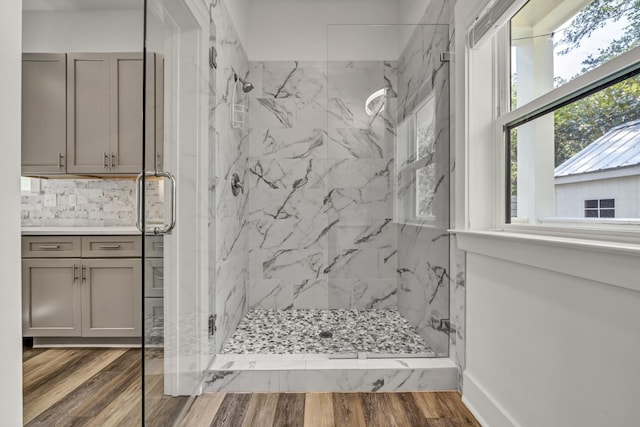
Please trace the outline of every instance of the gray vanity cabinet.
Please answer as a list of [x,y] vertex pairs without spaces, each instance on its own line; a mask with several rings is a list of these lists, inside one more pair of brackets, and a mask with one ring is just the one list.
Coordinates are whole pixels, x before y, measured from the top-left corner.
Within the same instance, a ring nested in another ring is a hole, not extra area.
[[82,297],[80,275],[81,259],[55,259],[24,259],[22,263],[22,279],[23,283],[22,294],[23,336],[54,336],[77,337],[82,335]]
[[141,236],[26,236],[22,238],[23,268],[23,335],[37,337],[140,337],[142,333],[141,311],[142,307]]
[[82,288],[82,337],[141,337],[141,276],[139,259],[92,259],[83,261],[83,275],[85,279]]
[[48,174],[46,175],[65,174],[66,168],[66,55],[49,53],[24,53],[22,64],[22,143],[21,147],[22,167],[22,174],[27,175]]

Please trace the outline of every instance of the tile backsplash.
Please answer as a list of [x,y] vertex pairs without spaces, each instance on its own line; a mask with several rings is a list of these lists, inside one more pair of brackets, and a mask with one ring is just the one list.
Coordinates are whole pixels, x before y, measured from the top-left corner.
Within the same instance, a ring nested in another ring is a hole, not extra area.
[[[135,180],[128,179],[41,179],[39,192],[29,192],[23,191],[21,201],[21,220],[22,226],[38,227],[73,226],[134,226],[136,221]],[[160,221],[163,217],[163,209],[162,185],[160,181],[148,180],[146,184],[146,216],[148,221]]]

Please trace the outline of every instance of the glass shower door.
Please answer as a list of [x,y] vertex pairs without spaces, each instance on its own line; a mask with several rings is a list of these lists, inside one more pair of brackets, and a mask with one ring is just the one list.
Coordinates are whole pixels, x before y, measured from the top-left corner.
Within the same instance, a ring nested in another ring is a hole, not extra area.
[[326,193],[331,195],[328,205],[329,223],[333,225],[328,234],[328,280],[330,309],[345,309],[352,324],[352,342],[359,358],[396,357],[447,357],[449,349],[449,156],[449,68],[446,58],[449,36],[448,25],[328,25],[327,94],[327,166]]
[[138,223],[144,238],[143,271],[144,303],[144,377],[144,425],[175,425],[189,408],[194,396],[200,393],[203,374],[210,359],[208,322],[209,312],[208,282],[209,258],[205,249],[208,245],[208,125],[209,52],[207,48],[209,36],[208,10],[203,2],[190,2],[182,0],[147,0],[145,4],[145,78],[144,163],[137,181],[139,218]]

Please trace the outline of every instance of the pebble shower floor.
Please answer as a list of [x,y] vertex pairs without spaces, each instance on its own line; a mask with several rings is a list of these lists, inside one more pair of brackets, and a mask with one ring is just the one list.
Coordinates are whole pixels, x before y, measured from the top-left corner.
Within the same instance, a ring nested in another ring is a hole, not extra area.
[[363,352],[393,356],[404,355],[424,357],[433,357],[434,353],[397,310],[389,309],[357,310],[334,309],[330,310],[267,310],[255,309],[247,313],[232,336],[224,345],[223,353],[234,354],[302,354],[355,355],[359,352]]

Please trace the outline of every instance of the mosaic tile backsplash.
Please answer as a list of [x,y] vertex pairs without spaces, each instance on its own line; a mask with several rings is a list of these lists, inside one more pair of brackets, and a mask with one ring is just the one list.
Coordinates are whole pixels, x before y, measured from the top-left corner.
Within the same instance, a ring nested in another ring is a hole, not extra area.
[[[120,179],[115,180],[103,179],[40,179],[40,190],[36,192],[23,192],[21,200],[21,212],[22,226],[35,227],[105,226],[135,226],[136,218],[135,187],[135,181]],[[164,205],[161,194],[161,186],[158,181],[149,180],[146,184],[147,214],[147,221],[159,221],[163,219]],[[55,206],[45,206],[45,198],[51,198],[55,195]]]

